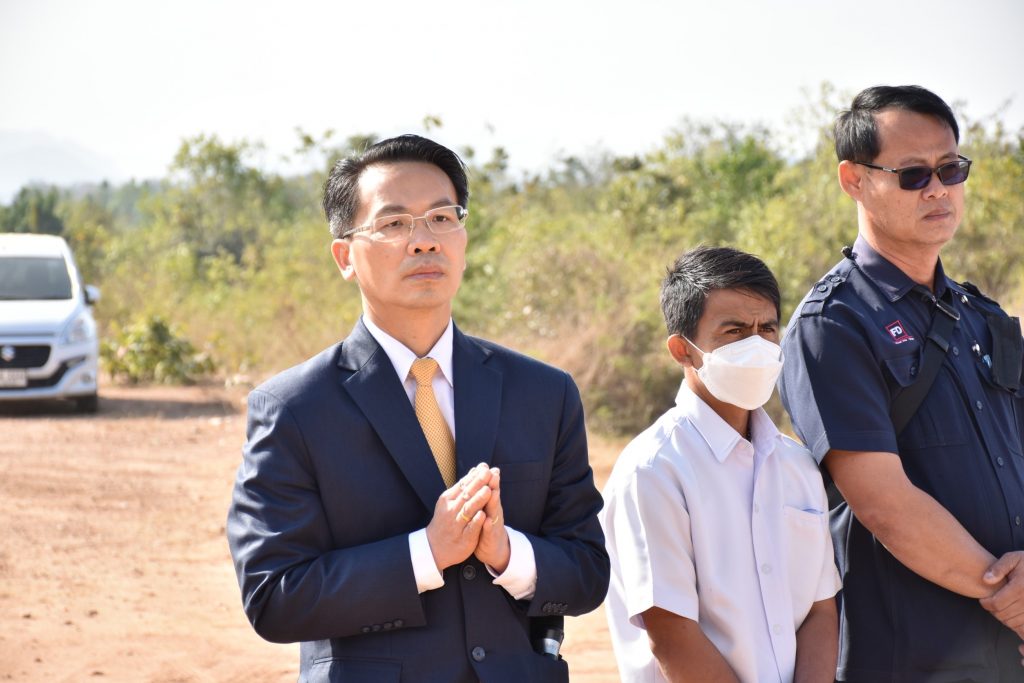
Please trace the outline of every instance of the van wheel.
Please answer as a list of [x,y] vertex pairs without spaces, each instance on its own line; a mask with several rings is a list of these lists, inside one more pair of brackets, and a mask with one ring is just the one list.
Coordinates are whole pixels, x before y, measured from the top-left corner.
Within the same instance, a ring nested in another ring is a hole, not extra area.
[[95,394],[91,395],[75,398],[76,410],[80,413],[96,413],[98,410],[98,403],[99,405],[98,395]]

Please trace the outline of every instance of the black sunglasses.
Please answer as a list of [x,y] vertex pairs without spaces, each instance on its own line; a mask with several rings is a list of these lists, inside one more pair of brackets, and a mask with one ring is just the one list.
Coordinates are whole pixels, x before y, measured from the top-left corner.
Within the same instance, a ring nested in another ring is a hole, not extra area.
[[913,166],[895,169],[855,160],[855,163],[874,169],[897,174],[900,188],[906,190],[919,190],[925,188],[931,181],[932,173],[937,174],[941,183],[948,186],[962,183],[966,181],[968,177],[972,161],[962,155],[958,155],[958,160],[942,164],[934,168],[923,166]]

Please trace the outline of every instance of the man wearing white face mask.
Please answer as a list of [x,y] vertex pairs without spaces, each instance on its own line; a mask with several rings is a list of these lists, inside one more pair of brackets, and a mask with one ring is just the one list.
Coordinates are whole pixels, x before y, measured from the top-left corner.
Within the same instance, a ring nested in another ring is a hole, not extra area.
[[673,407],[630,443],[617,461],[604,492],[606,506],[600,515],[613,568],[606,613],[623,682],[695,681],[796,682],[833,682],[838,645],[837,616],[834,597],[840,586],[829,535],[826,498],[817,466],[807,450],[779,432],[761,407],[770,397],[784,360],[779,345],[780,296],[776,280],[762,260],[730,248],[699,247],[682,255],[669,270],[662,287],[661,302],[669,333],[668,350],[685,374]]

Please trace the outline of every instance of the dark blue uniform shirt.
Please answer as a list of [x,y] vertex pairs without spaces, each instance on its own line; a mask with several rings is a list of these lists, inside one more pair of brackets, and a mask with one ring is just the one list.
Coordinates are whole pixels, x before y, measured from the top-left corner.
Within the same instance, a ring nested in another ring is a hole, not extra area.
[[[897,437],[889,414],[894,396],[916,380],[934,306],[914,290],[915,283],[858,237],[851,259],[844,259],[814,287],[794,313],[783,342],[785,361],[780,390],[796,431],[820,462],[830,449],[898,453],[909,480],[947,509],[980,544],[995,556],[1024,548],[1024,391],[997,385],[992,370],[994,345],[988,317],[1001,318],[1005,329],[1006,315],[995,302],[946,278],[940,262],[936,268],[935,295],[945,295],[948,287],[960,318],[934,384],[905,430]],[[838,680],[882,682],[1024,681],[1017,636],[982,608],[976,599],[958,595],[918,576],[901,564],[858,521],[843,503],[832,510],[832,529],[839,568],[844,578]],[[1007,347],[1019,373],[1020,333],[1018,326]]]

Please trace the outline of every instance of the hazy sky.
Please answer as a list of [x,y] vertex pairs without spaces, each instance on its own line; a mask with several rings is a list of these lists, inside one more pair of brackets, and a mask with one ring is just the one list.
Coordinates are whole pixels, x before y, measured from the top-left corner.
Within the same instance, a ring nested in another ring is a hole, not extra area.
[[685,116],[765,123],[778,127],[826,81],[849,93],[877,83],[926,85],[976,118],[998,111],[1013,129],[1024,126],[1024,8],[1022,0],[927,1],[871,0],[835,3],[818,0],[583,1],[319,2],[0,0],[0,202],[5,202],[26,181],[120,180],[162,176],[182,139],[202,132],[266,142],[268,166],[296,147],[295,126],[317,133],[332,127],[339,135],[420,131],[424,114],[439,115],[445,126],[434,136],[451,146],[507,147],[514,168],[543,169],[562,154],[585,154],[598,148],[629,154],[648,150]]

